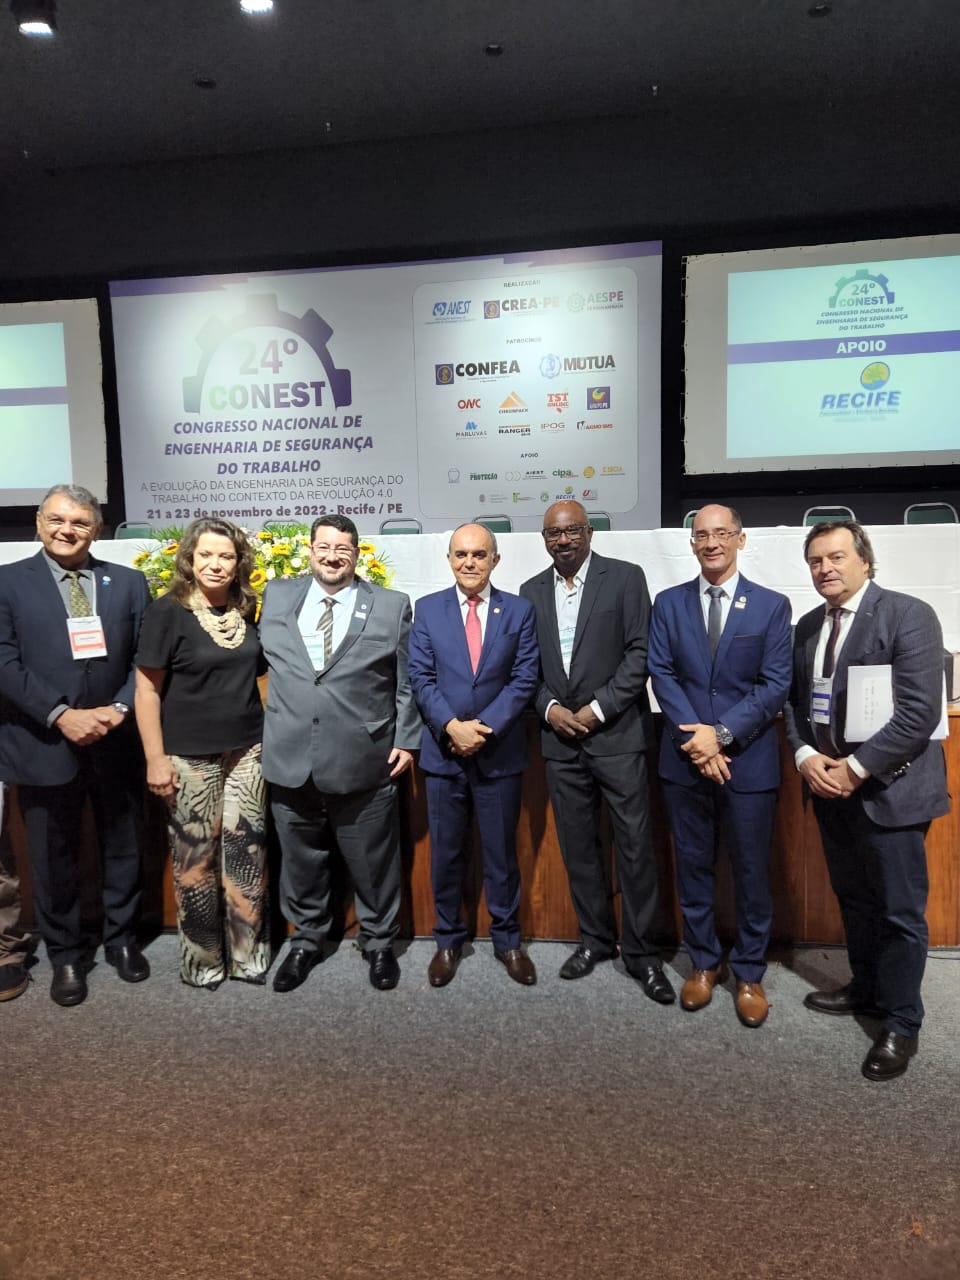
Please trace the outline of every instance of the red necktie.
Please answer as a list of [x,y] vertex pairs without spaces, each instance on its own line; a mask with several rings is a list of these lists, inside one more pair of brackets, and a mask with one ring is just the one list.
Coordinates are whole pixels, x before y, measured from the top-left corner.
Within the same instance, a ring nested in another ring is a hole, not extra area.
[[479,663],[482,646],[481,626],[477,611],[478,607],[481,602],[481,596],[471,596],[467,598],[468,612],[465,625],[466,640],[473,672],[477,670]]

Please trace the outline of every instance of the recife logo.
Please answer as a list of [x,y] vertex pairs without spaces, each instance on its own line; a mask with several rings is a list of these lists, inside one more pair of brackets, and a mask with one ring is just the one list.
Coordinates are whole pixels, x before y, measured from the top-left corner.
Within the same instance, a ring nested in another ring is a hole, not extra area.
[[875,361],[866,365],[860,372],[859,383],[863,390],[822,394],[820,406],[820,416],[858,416],[865,413],[871,416],[898,412],[901,406],[901,391],[888,389],[887,384],[892,376],[890,366],[883,361]]
[[610,408],[611,401],[610,386],[595,386],[587,388],[587,410],[605,410]]
[[860,377],[860,384],[868,390],[886,385],[890,377],[890,368],[886,363],[877,361],[869,363],[862,371]]

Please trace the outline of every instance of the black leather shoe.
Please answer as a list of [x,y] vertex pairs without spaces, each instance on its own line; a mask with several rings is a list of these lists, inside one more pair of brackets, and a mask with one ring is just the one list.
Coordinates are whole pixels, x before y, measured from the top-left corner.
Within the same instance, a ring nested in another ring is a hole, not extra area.
[[428,979],[431,986],[437,988],[447,985],[455,976],[461,957],[461,948],[444,948],[438,947],[428,966]]
[[849,1016],[857,1014],[870,1017],[879,1017],[884,1016],[881,1011],[857,995],[852,982],[834,991],[811,991],[805,997],[803,1003],[805,1007],[814,1011],[835,1016]]
[[389,990],[396,987],[400,977],[400,968],[391,948],[383,948],[363,952],[364,957],[370,967],[369,977],[372,986],[379,990]]
[[636,964],[627,967],[627,972],[638,981],[647,997],[660,1004],[666,1005],[674,1003],[676,999],[675,993],[661,966],[654,963]]
[[50,991],[51,999],[60,1006],[67,1007],[78,1005],[86,999],[88,992],[86,980],[86,968],[82,963],[73,964],[55,965]]
[[30,980],[28,973],[22,964],[13,963],[0,965],[0,1002],[11,1000],[16,998],[24,992],[29,984]]
[[105,947],[105,959],[108,964],[116,968],[119,977],[126,982],[135,983],[146,980],[150,975],[150,965],[137,943],[133,942],[122,946],[115,946]]
[[314,951],[303,947],[292,947],[285,959],[278,969],[273,980],[273,989],[278,992],[288,992],[297,988],[305,982],[312,968],[323,960],[319,950]]
[[916,1054],[918,1046],[918,1037],[907,1037],[891,1031],[884,1031],[879,1035],[862,1064],[862,1073],[868,1080],[881,1081],[895,1078],[907,1071],[910,1058]]
[[593,970],[596,964],[609,957],[600,955],[581,945],[565,960],[559,972],[560,979],[573,980],[589,975]]

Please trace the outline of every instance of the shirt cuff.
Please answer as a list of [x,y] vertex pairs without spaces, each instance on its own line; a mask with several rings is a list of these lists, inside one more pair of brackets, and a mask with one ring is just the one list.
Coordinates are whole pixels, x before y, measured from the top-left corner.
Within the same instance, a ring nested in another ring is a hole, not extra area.
[[553,705],[558,705],[559,700],[553,697],[548,703],[544,713],[544,718],[547,723],[549,723],[549,711]]
[[809,745],[805,744],[796,750],[794,757],[795,767],[799,770],[803,762],[807,759],[815,755],[820,754],[817,749]]
[[69,704],[65,703],[61,703],[56,706],[49,714],[46,720],[46,727],[52,728],[59,717],[69,708]]
[[605,723],[605,717],[602,711],[599,703],[597,699],[593,699],[589,704],[591,709],[597,718],[601,723]]
[[858,761],[855,755],[848,755],[846,761],[851,770],[862,780],[868,779],[871,775],[869,771]]

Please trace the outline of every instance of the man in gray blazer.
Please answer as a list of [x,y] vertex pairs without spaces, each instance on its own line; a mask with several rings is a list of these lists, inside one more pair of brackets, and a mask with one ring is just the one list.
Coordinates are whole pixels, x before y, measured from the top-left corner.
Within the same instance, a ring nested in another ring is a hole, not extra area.
[[640,566],[591,553],[592,532],[585,509],[578,502],[562,501],[546,510],[542,536],[553,566],[523,584],[519,594],[533,604],[536,613],[542,675],[534,703],[542,721],[541,744],[558,836],[580,932],[580,945],[559,970],[563,979],[587,977],[597,963],[617,955],[617,934],[609,881],[609,854],[600,835],[600,799],[606,798],[613,828],[622,911],[620,949],[624,965],[650,999],[665,1005],[676,1000],[652,939],[657,900],[657,873],[651,836],[645,752],[650,715],[646,689],[650,598]]
[[270,670],[262,756],[264,777],[271,785],[271,808],[282,848],[280,895],[284,916],[295,926],[290,951],[274,977],[274,989],[285,993],[301,985],[319,960],[331,925],[330,854],[335,845],[353,876],[360,942],[374,988],[395,988],[400,972],[393,950],[401,887],[397,780],[410,766],[422,729],[407,675],[407,648],[412,615],[408,596],[373,586],[355,576],[359,533],[349,517],[330,514],[313,521],[310,558],[314,577],[271,582],[265,593],[259,633]]
[[[916,1049],[924,1010],[920,994],[928,941],[925,913],[928,886],[924,839],[931,820],[949,811],[943,750],[931,737],[940,719],[943,693],[943,645],[940,625],[931,607],[915,598],[881,588],[874,582],[875,558],[867,533],[856,522],[832,522],[811,527],[803,547],[814,585],[826,603],[800,618],[795,632],[793,689],[785,709],[788,738],[798,768],[812,796],[830,876],[842,913],[853,979],[837,991],[810,991],[804,1001],[808,1008],[826,1014],[877,1017],[882,1027],[861,1068],[869,1080],[887,1080],[905,1072]],[[891,717],[864,741],[847,739],[849,671],[852,667],[889,667],[893,706]]]

